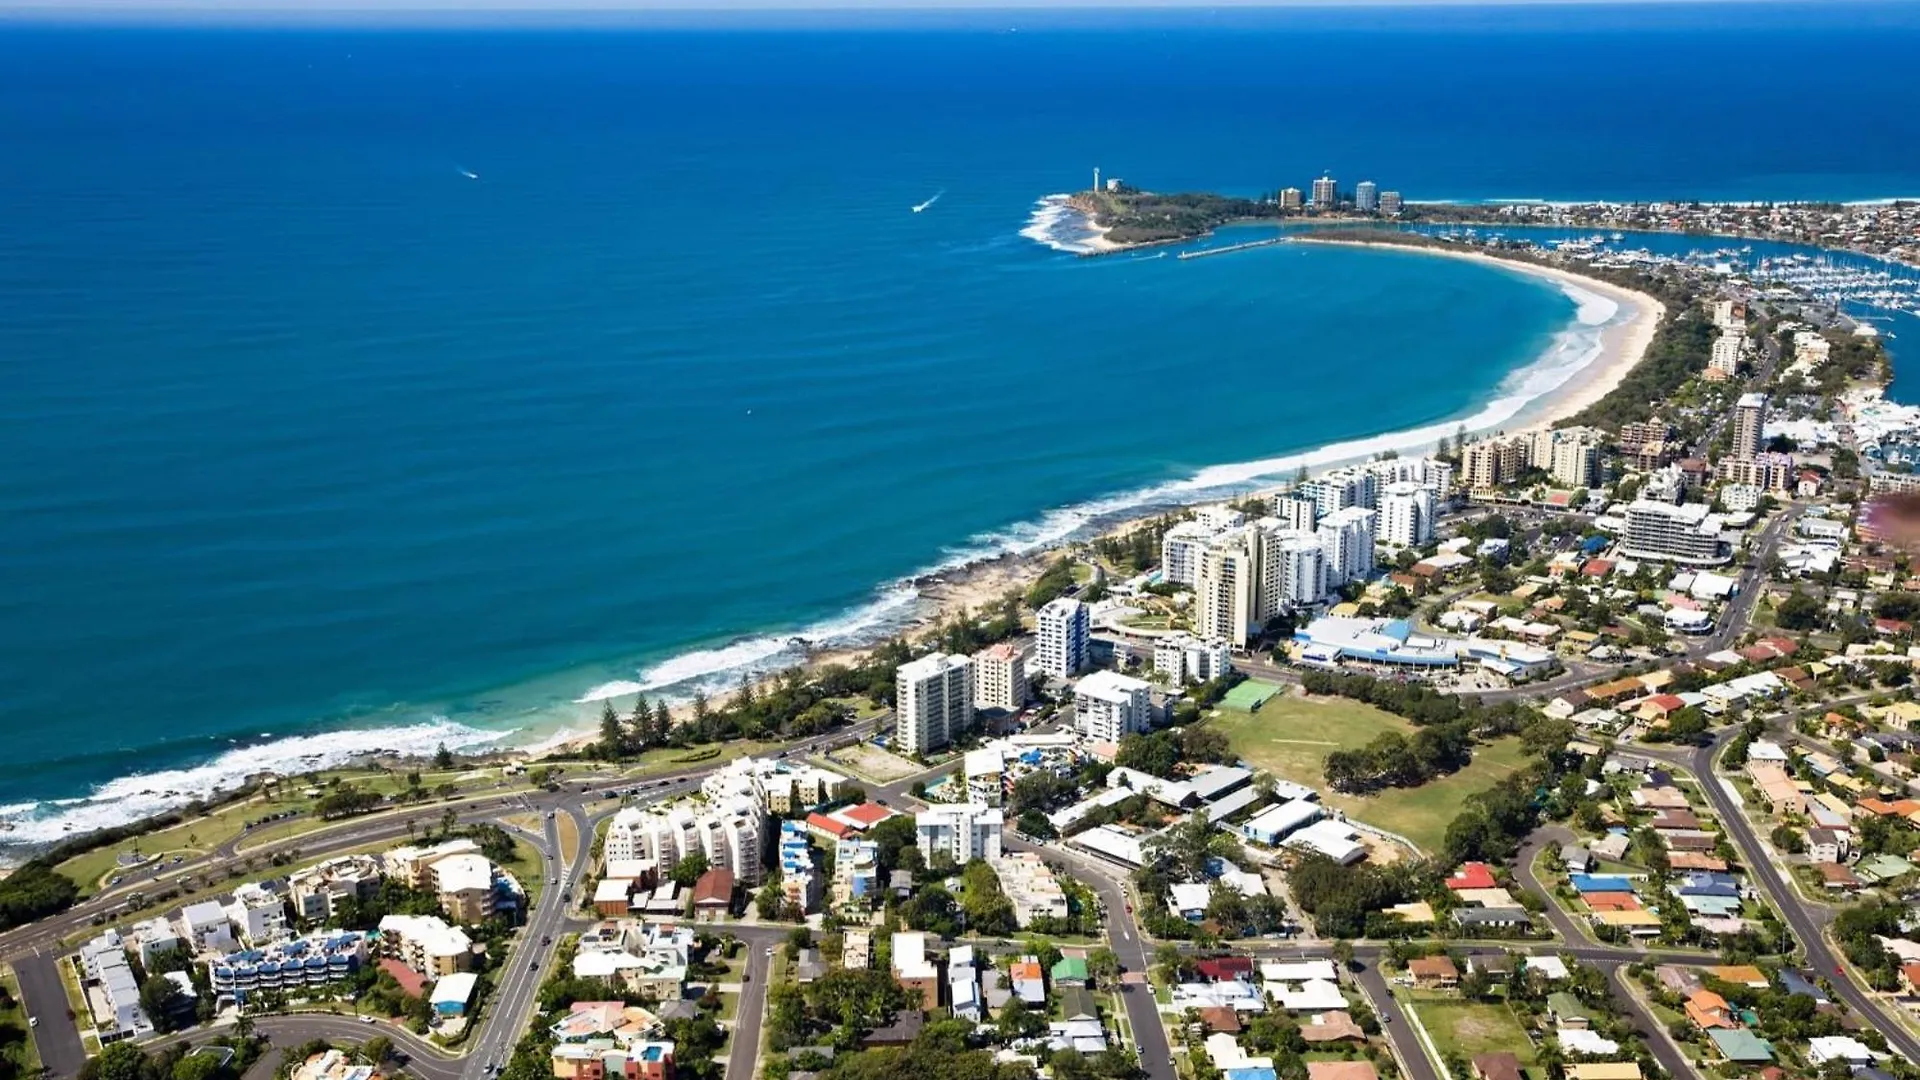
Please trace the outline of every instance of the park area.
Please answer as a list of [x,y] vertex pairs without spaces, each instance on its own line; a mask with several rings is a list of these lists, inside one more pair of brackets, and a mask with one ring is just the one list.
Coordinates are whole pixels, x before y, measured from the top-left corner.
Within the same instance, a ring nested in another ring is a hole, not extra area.
[[1273,696],[1252,713],[1223,710],[1206,722],[1226,734],[1235,753],[1256,769],[1319,790],[1323,802],[1366,824],[1406,837],[1427,854],[1440,849],[1447,827],[1467,796],[1495,786],[1522,767],[1523,758],[1518,739],[1509,737],[1475,747],[1471,764],[1459,771],[1412,788],[1390,788],[1365,796],[1336,793],[1327,788],[1324,769],[1325,757],[1335,750],[1361,748],[1378,735],[1390,731],[1411,735],[1416,729],[1411,723],[1370,705],[1340,697],[1311,697],[1293,691]]

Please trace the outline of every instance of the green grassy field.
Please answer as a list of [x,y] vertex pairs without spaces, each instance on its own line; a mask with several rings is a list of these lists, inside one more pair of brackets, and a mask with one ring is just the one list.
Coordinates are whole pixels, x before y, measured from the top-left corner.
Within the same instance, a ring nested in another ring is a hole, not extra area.
[[1466,796],[1494,786],[1520,768],[1524,761],[1517,738],[1505,738],[1476,748],[1472,763],[1458,772],[1415,788],[1389,789],[1370,796],[1336,794],[1326,789],[1323,762],[1330,751],[1360,747],[1387,730],[1411,735],[1414,725],[1372,706],[1342,698],[1307,698],[1289,693],[1273,697],[1251,715],[1223,711],[1207,722],[1226,732],[1235,751],[1251,765],[1279,777],[1321,790],[1323,802],[1369,824],[1404,836],[1428,852],[1439,849],[1447,827]]
[[1509,1007],[1503,1003],[1475,1003],[1445,996],[1414,991],[1395,991],[1405,1004],[1412,1007],[1442,1056],[1457,1055],[1470,1060],[1474,1055],[1502,1050],[1514,1052],[1523,1066],[1536,1064],[1534,1047]]
[[[9,1005],[0,1009],[0,1029],[7,1029],[9,1041],[0,1043],[0,1059],[12,1063],[15,1067],[14,1075],[29,1077],[38,1075],[41,1065],[34,1034],[29,1024],[18,982],[11,968],[0,966],[0,988],[4,988]],[[18,1042],[11,1041],[17,1035]]]

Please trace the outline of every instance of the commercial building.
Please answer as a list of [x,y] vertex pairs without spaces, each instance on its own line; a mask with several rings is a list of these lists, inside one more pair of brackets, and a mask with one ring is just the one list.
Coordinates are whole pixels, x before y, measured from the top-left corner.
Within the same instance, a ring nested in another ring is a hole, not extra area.
[[709,866],[730,868],[742,884],[756,886],[764,879],[760,850],[768,819],[764,806],[748,795],[735,795],[725,799],[623,808],[612,818],[604,845],[607,860],[646,860],[664,872],[685,858],[697,853],[705,856]]
[[1330,591],[1353,581],[1363,581],[1371,576],[1374,568],[1374,559],[1376,511],[1359,507],[1349,507],[1324,516],[1316,532],[1323,552],[1325,587]]
[[906,754],[919,755],[944,747],[973,726],[972,676],[970,659],[959,655],[935,653],[903,665],[897,670],[896,701],[895,749]]
[[1010,642],[1001,642],[978,652],[972,657],[973,705],[976,710],[996,709],[1011,713],[1024,708],[1027,698],[1027,679],[1024,656],[1019,647]]
[[1641,499],[1630,505],[1625,514],[1626,530],[1620,553],[1631,558],[1660,560],[1692,565],[1717,565],[1729,560],[1722,550],[1718,525],[1705,504],[1693,503],[1677,505]]
[[1000,809],[983,805],[984,804],[938,804],[916,814],[916,827],[919,849],[929,861],[936,852],[944,851],[960,866],[975,858],[993,861],[1001,856],[1001,835],[1004,819]]
[[1087,666],[1090,643],[1090,614],[1086,605],[1075,599],[1060,597],[1044,605],[1036,615],[1037,648],[1034,665],[1040,672],[1058,678],[1069,678]]
[[1416,547],[1431,541],[1434,530],[1435,502],[1433,493],[1423,486],[1411,481],[1400,481],[1387,485],[1382,497],[1379,514],[1380,542],[1390,547]]
[[1118,743],[1123,736],[1148,730],[1150,717],[1149,683],[1111,671],[1098,671],[1083,678],[1074,686],[1074,724],[1076,732],[1093,742]]
[[1736,404],[1733,418],[1731,456],[1738,458],[1752,458],[1761,452],[1765,445],[1764,430],[1768,403],[1766,395],[1758,392],[1751,392],[1741,396]]
[[1356,186],[1354,192],[1354,205],[1356,210],[1363,213],[1373,213],[1379,209],[1379,190],[1377,184],[1371,181],[1361,181]]
[[1335,180],[1329,176],[1324,176],[1313,181],[1311,187],[1311,205],[1316,210],[1331,210],[1337,207],[1338,201],[1337,186]]

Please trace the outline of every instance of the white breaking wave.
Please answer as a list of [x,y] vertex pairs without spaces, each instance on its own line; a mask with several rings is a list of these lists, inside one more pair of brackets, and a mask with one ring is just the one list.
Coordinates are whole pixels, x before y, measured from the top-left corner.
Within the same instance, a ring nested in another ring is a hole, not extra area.
[[288,776],[346,765],[372,755],[428,757],[442,744],[456,750],[476,748],[504,738],[507,733],[482,731],[441,718],[398,728],[345,730],[284,738],[225,751],[203,764],[124,777],[102,784],[85,797],[18,803],[0,807],[0,841],[10,845],[51,843],[90,831],[127,824],[242,785],[246,778],[265,772]]
[[[1571,283],[1554,282],[1575,305],[1574,320],[1533,363],[1507,376],[1491,401],[1472,414],[1397,432],[1341,441],[1283,456],[1210,466],[1186,478],[1137,489],[1049,511],[1037,519],[978,534],[946,552],[937,563],[883,588],[874,600],[839,617],[786,635],[761,635],[684,653],[636,672],[637,677],[600,683],[577,700],[583,704],[641,692],[681,702],[696,692],[727,692],[744,675],[762,675],[798,664],[814,648],[871,645],[898,631],[919,614],[916,580],[948,573],[991,559],[1028,554],[1099,531],[1107,523],[1159,507],[1171,508],[1213,498],[1224,498],[1292,475],[1301,467],[1318,472],[1346,463],[1366,460],[1386,451],[1425,452],[1464,425],[1471,434],[1494,430],[1510,422],[1531,403],[1564,385],[1603,353],[1602,331],[1620,318],[1620,303]],[[1022,235],[1060,250],[1075,251],[1056,235],[1060,220],[1078,213],[1063,205],[1064,195],[1047,197]]]
[[1084,214],[1069,205],[1070,195],[1054,193],[1037,201],[1026,225],[1018,234],[1057,251],[1083,255],[1095,249],[1089,241],[1097,234]]

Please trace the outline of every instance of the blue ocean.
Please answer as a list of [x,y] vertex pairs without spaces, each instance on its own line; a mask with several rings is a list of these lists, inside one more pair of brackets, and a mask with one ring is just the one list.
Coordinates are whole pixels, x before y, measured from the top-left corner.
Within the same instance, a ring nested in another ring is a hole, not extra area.
[[1920,194],[1920,116],[1909,105],[1920,12],[1910,5],[1710,5],[1704,7],[915,15],[467,27],[0,25],[0,817],[16,844],[128,819],[264,768],[296,769],[375,749],[528,744],[591,721],[602,696],[723,685],[794,655],[789,638],[857,643],[913,616],[912,576],[1056,539],[1146,503],[1242,482],[1325,445],[1451,422],[1526,394],[1530,373],[1580,345],[1574,298],[1508,271],[1402,253],[1276,246],[1219,258],[1074,257],[1070,224],[1049,218],[1043,197],[1087,186],[1094,168],[1145,187],[1262,193],[1328,172],[1426,198],[1857,199]]

